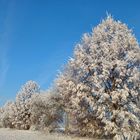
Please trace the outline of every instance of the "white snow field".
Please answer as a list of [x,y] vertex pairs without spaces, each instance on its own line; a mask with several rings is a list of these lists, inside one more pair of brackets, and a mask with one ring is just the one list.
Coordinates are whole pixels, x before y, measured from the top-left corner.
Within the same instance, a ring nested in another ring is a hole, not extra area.
[[31,131],[17,130],[5,129],[1,128],[0,131],[0,140],[94,140],[96,139],[81,138],[75,137],[65,136],[58,134],[46,134],[36,131]]

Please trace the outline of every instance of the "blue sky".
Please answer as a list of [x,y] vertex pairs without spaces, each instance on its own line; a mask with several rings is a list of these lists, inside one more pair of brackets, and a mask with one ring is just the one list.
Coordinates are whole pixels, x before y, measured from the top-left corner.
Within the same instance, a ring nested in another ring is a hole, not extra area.
[[106,12],[111,13],[115,19],[120,20],[125,23],[131,28],[132,28],[138,40],[140,40],[140,0],[0,0],[0,104],[2,104],[7,100],[14,99],[18,90],[26,81],[31,80],[35,80],[40,85],[42,89],[47,89],[52,83],[56,76],[58,72],[67,61],[72,54],[75,44],[80,41],[82,34],[86,32],[91,32],[92,27],[95,27],[102,19],[106,17]]

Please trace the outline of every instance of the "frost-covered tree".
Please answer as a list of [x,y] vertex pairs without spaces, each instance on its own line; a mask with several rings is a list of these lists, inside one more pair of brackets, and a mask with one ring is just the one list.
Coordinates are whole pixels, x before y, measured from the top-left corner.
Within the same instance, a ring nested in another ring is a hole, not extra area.
[[29,129],[31,127],[32,123],[31,116],[32,116],[31,107],[31,103],[33,96],[38,95],[36,94],[40,93],[40,89],[37,83],[33,81],[29,81],[23,86],[22,86],[16,97],[16,98],[15,102],[12,102],[7,104],[2,108],[3,112],[1,116],[2,116],[2,121],[4,125],[2,126],[7,127],[19,129]]
[[8,102],[1,108],[0,109],[0,123],[1,127],[9,128],[13,128],[11,115],[13,114],[13,102]]
[[29,81],[24,85],[22,86],[16,97],[16,101],[19,102],[23,102],[23,103],[29,100],[34,93],[39,93],[40,92],[40,88],[36,82],[34,81]]
[[107,19],[103,20],[101,24],[94,28],[91,34],[85,34],[82,39],[81,43],[78,44],[74,52],[74,57],[70,59],[67,65],[56,81],[56,88],[62,99],[62,103],[65,109],[65,111],[71,113],[74,117],[76,121],[77,128],[82,136],[83,135],[100,136],[98,137],[105,136],[112,137],[116,135],[122,135],[127,132],[127,133],[131,132],[140,133],[140,50],[139,45],[131,30],[129,30],[127,26],[119,21],[115,21],[112,17],[108,16]]
[[32,112],[31,111],[31,105],[32,97],[36,94],[40,93],[40,88],[36,82],[32,81],[29,81],[23,86],[22,87],[18,93],[16,97],[15,106],[15,112],[16,112],[14,116],[12,116],[16,119],[15,120],[13,123],[16,128],[21,129],[29,129],[31,125],[32,120],[31,119]]
[[52,131],[56,128],[59,127],[59,124],[62,120],[63,111],[60,103],[59,102],[59,97],[53,90],[49,90],[45,92],[43,92],[33,97],[32,100],[31,106],[32,116],[31,121],[32,119],[32,124],[35,128],[36,129],[47,129],[48,131]]

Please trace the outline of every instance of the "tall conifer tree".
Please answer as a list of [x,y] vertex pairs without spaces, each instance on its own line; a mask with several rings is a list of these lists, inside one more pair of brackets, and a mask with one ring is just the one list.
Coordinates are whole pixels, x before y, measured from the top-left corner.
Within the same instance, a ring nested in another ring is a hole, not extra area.
[[115,21],[110,15],[106,19],[101,22],[98,26],[94,28],[91,34],[85,34],[82,39],[82,40],[76,47],[74,52],[74,56],[69,61],[63,72],[61,73],[56,81],[56,87],[57,91],[60,95],[63,101],[62,103],[66,111],[74,115],[77,122],[77,127],[79,131],[82,135],[103,136],[114,136],[115,134],[129,132],[140,132],[140,50],[139,45],[131,30],[129,30],[127,26],[119,21]]

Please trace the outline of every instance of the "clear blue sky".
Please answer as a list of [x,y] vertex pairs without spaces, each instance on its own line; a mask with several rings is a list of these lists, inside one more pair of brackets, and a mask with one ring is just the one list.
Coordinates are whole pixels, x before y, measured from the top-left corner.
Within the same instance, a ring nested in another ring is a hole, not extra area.
[[14,99],[17,91],[19,90],[20,86],[24,84],[27,80],[34,80],[39,83],[42,89],[46,89],[49,87],[56,76],[58,71],[67,61],[70,56],[72,56],[74,46],[80,39],[83,33],[87,32],[91,32],[92,27],[96,26],[101,20],[106,17],[106,12],[111,13],[115,19],[119,19],[129,25],[130,28],[132,28],[138,40],[140,40],[140,0],[0,0],[0,104],[6,101],[4,100]]

